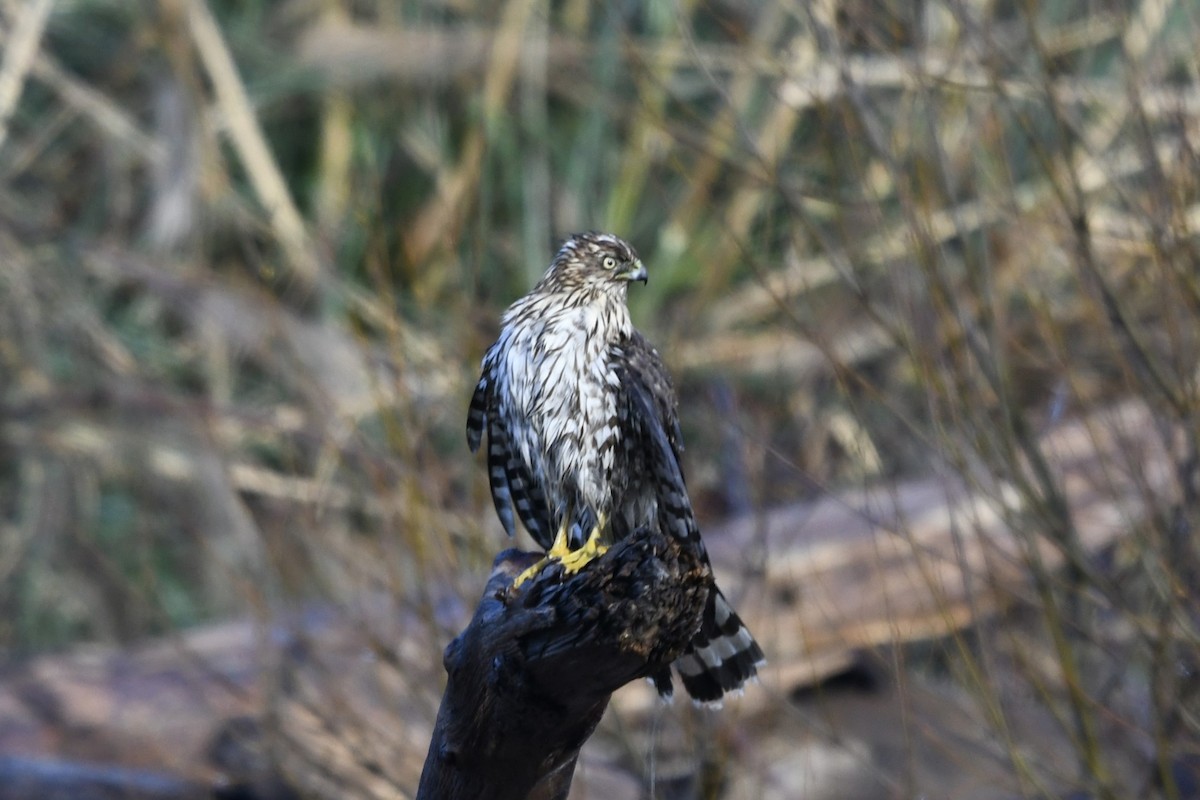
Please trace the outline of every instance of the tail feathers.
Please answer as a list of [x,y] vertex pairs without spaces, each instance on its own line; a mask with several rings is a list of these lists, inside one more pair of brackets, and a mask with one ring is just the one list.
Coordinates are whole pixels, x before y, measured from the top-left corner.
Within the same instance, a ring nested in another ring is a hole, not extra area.
[[649,679],[659,695],[665,701],[669,702],[673,699],[674,689],[670,667],[667,667],[649,676]]
[[[715,585],[710,594],[700,628],[686,652],[675,663],[685,688],[693,699],[700,703],[719,703],[727,692],[740,690],[748,680],[756,676],[759,667],[766,662],[761,648]],[[669,696],[671,689],[669,679],[661,682],[655,675],[655,685],[664,696]]]
[[515,527],[513,508],[513,499],[508,472],[508,444],[503,426],[496,424],[495,414],[490,412],[487,416],[488,448],[487,454],[489,481],[493,502],[499,518],[506,532],[510,537],[514,535]]
[[467,443],[472,454],[477,452],[480,446],[485,425],[485,421],[490,405],[490,381],[486,370],[476,385],[469,405],[466,432]]

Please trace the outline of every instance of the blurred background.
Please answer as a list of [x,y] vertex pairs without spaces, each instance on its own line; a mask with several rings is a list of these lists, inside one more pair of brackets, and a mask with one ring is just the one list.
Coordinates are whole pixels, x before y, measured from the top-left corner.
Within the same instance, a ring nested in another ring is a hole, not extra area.
[[717,713],[659,705],[642,685],[622,690],[583,756],[572,798],[1200,797],[1200,238],[1200,7],[1192,0],[892,0],[587,2],[583,0],[0,0],[0,788],[0,797],[43,797],[64,784],[78,797],[411,797],[444,682],[440,651],[468,619],[504,538],[463,432],[469,394],[504,307],[534,283],[567,233],[600,228],[631,240],[652,276],[629,297],[634,319],[664,354],[680,392],[690,490],[724,584],[769,654],[762,682]]

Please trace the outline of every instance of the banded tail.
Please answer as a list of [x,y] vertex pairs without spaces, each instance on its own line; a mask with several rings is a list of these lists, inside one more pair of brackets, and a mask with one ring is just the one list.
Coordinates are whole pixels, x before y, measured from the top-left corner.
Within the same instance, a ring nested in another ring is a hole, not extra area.
[[[765,663],[763,651],[739,617],[714,583],[711,589],[699,629],[686,651],[674,664],[689,695],[698,703],[719,704],[727,692],[740,691],[746,682],[757,675],[758,668]],[[673,691],[669,669],[651,677],[661,697],[671,698]]]

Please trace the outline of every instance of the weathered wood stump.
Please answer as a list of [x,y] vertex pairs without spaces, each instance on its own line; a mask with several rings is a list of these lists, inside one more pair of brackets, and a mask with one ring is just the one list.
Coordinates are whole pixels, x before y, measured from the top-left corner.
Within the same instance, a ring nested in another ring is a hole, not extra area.
[[681,654],[699,626],[711,576],[708,567],[689,549],[660,534],[644,532],[620,542],[580,572],[567,577],[556,563],[518,589],[511,588],[514,576],[540,556],[511,550],[500,554],[470,625],[445,649],[444,664],[449,675],[418,789],[418,800],[566,798],[580,749],[601,719],[612,693],[625,684],[663,669]]

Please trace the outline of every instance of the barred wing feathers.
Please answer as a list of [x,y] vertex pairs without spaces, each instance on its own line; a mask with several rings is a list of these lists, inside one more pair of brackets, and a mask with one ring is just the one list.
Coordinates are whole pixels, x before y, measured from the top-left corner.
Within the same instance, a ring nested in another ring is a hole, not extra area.
[[554,532],[543,490],[511,443],[506,422],[500,412],[494,366],[493,353],[490,349],[484,359],[482,373],[469,405],[466,435],[471,452],[477,452],[482,442],[483,432],[487,432],[487,459],[490,490],[498,517],[509,537],[515,534],[514,506],[516,514],[535,541],[545,549],[549,549],[553,540]]
[[[705,563],[709,562],[687,493],[681,463],[682,441],[673,388],[657,351],[637,332],[612,355],[615,363],[622,364],[620,386],[624,396],[618,407],[625,433],[626,446],[637,449],[639,458],[649,465],[649,475],[657,500],[660,529],[694,546]],[[700,627],[686,652],[674,663],[691,698],[702,703],[718,703],[726,692],[739,690],[765,660],[762,650],[713,581]],[[664,697],[673,694],[669,670],[652,677],[657,689]]]

